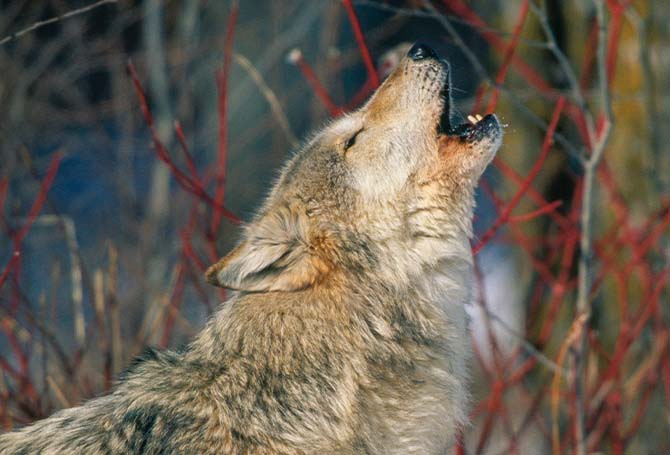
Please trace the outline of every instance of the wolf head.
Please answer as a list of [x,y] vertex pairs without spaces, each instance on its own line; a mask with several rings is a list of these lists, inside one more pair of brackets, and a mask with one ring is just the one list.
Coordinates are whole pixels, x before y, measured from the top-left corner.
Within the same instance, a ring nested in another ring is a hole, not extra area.
[[494,114],[460,126],[452,126],[450,67],[427,46],[416,44],[363,107],[334,121],[317,134],[289,161],[256,217],[246,228],[240,245],[206,272],[208,281],[219,286],[250,292],[293,291],[338,282],[344,276],[363,278],[375,274],[393,280],[412,275],[450,256],[461,256],[469,261],[473,194],[477,181],[501,144],[502,129]]

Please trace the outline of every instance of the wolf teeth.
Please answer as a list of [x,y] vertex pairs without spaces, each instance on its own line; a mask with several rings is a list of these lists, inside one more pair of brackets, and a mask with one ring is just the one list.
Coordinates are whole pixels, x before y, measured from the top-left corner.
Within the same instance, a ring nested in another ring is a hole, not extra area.
[[479,114],[474,114],[476,115],[468,115],[467,118],[470,123],[474,125],[476,124],[484,118]]

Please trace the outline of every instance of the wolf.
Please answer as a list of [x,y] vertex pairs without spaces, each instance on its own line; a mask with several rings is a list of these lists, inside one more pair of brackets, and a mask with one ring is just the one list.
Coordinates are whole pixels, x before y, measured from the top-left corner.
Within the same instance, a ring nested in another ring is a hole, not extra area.
[[453,126],[450,68],[430,47],[416,43],[361,109],[340,117],[318,132],[289,160],[256,216],[244,229],[239,245],[206,272],[207,281],[235,291],[201,332],[182,352],[150,350],[129,367],[111,393],[0,437],[0,454],[225,454],[240,455],[375,454],[443,454],[453,443],[455,432],[468,421],[468,339],[465,306],[470,299],[473,268],[471,246],[474,192],[478,180],[502,143],[502,128],[495,115],[471,117],[468,123]]

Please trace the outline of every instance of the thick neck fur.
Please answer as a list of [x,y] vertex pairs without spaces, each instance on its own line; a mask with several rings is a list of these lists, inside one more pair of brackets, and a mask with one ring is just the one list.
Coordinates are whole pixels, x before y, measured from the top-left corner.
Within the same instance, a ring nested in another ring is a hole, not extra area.
[[[250,410],[237,416],[247,435],[260,437],[270,427],[286,432],[287,437],[300,437],[302,444],[317,449],[321,446],[361,438],[361,453],[391,453],[384,443],[410,420],[420,426],[422,431],[435,432],[429,436],[407,428],[408,433],[424,439],[408,444],[424,447],[439,434],[435,444],[440,447],[464,421],[467,407],[466,379],[468,354],[464,305],[469,297],[470,259],[459,254],[465,247],[452,240],[430,240],[426,242],[439,242],[446,253],[443,260],[420,263],[420,251],[406,251],[403,256],[417,262],[418,269],[395,274],[390,269],[403,267],[391,261],[378,267],[387,271],[383,274],[366,274],[359,270],[308,289],[296,292],[258,293],[240,293],[233,296],[190,347],[184,359],[211,365],[230,365],[221,382],[223,396],[232,383],[241,383],[249,393],[268,393],[267,400],[277,400],[271,393],[277,393],[289,402],[302,402],[319,410],[314,414],[300,416],[265,414]],[[254,377],[265,377],[269,382],[256,390],[245,382]],[[441,402],[420,403],[425,399],[432,400],[436,394],[443,397]],[[248,332],[250,326],[265,328],[263,333]],[[416,248],[428,247],[424,242],[417,242]],[[398,447],[399,453],[415,453]],[[417,418],[408,417],[418,411]]]
[[[384,444],[398,428],[406,428],[409,434],[422,438],[421,447],[433,437],[422,436],[422,431],[435,432],[449,438],[451,433],[444,433],[444,426],[452,429],[464,422],[467,405],[466,381],[467,343],[465,304],[469,300],[472,259],[469,243],[470,227],[469,216],[456,217],[467,221],[455,222],[453,208],[444,209],[431,206],[428,200],[414,202],[415,211],[410,217],[397,213],[382,226],[366,223],[368,232],[350,233],[339,240],[340,266],[333,269],[328,278],[302,290],[290,292],[240,292],[233,295],[186,352],[184,360],[211,365],[226,365],[227,369],[213,387],[217,394],[225,395],[231,384],[245,384],[237,393],[264,394],[262,400],[276,401],[275,393],[282,400],[307,403],[319,412],[305,416],[276,415],[249,410],[237,415],[237,424],[244,426],[246,434],[259,437],[270,427],[286,432],[287,437],[300,437],[303,443],[311,447],[327,446],[323,436],[350,443],[356,437],[373,453],[390,453]],[[269,383],[253,386],[247,381],[260,377]],[[405,426],[409,419],[422,427],[420,432]],[[407,417],[421,409],[421,416]],[[436,395],[442,397],[440,402],[431,401]],[[470,205],[458,210],[472,210]]]
[[[396,325],[401,317],[411,333],[418,327],[426,332],[421,336],[440,338],[448,331],[464,335],[466,326],[464,308],[471,295],[472,258],[469,242],[471,231],[470,215],[473,206],[469,202],[457,210],[465,213],[454,216],[454,206],[448,210],[431,206],[427,201],[416,201],[415,208],[408,217],[396,217],[395,233],[383,239],[344,239],[351,249],[349,256],[342,258],[344,266],[325,281],[307,289],[295,292],[249,293],[235,293],[192,346],[192,355],[197,352],[206,357],[232,349],[238,349],[242,339],[235,336],[244,332],[244,307],[251,305],[254,311],[273,315],[277,318],[294,318],[325,317],[332,318],[334,323],[350,324],[352,319],[359,318],[366,321],[361,327],[360,339],[393,332],[398,336],[404,328]],[[368,339],[361,347],[370,346]]]

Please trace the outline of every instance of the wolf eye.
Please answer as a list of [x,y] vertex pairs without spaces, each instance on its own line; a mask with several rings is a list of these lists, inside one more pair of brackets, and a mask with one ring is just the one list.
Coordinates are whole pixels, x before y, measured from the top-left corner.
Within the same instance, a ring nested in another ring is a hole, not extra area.
[[357,137],[362,130],[362,129],[354,133],[349,139],[348,138],[344,144],[344,151],[346,151],[355,144],[356,140]]

